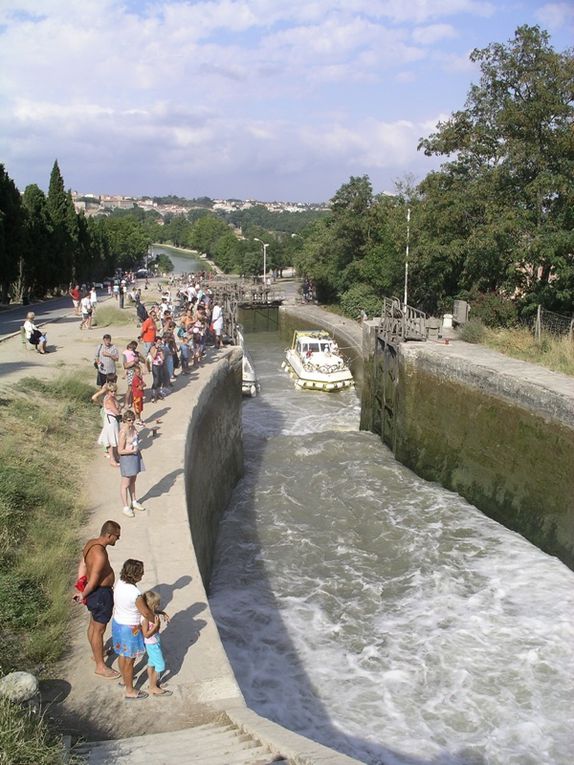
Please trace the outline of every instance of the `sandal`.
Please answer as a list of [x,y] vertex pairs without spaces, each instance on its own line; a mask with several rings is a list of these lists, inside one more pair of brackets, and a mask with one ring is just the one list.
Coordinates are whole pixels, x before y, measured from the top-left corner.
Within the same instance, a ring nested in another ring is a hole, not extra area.
[[170,690],[166,689],[162,689],[160,693],[152,693],[151,695],[154,697],[159,697],[166,696],[164,697],[172,696],[173,692]]
[[128,701],[143,700],[147,698],[148,698],[149,694],[148,693],[140,690],[136,696],[124,696],[124,700]]

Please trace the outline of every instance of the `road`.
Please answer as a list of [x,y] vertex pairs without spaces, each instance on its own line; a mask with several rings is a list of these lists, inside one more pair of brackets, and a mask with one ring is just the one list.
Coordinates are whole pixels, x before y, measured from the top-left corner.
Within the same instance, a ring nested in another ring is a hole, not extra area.
[[[35,323],[40,325],[49,322],[68,316],[73,315],[73,307],[71,299],[68,295],[25,306],[19,306],[5,310],[0,312],[0,342],[18,332],[22,325],[28,312],[32,311],[36,314]],[[107,298],[107,294],[103,291],[98,291],[98,296],[99,302]]]

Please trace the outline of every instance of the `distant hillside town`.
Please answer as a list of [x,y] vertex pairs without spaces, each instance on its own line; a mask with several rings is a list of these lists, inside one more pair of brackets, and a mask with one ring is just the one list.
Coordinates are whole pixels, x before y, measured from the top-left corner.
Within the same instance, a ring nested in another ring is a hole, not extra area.
[[129,210],[137,207],[147,212],[156,212],[163,218],[164,216],[185,215],[192,210],[202,209],[223,213],[231,213],[250,209],[254,207],[264,207],[270,212],[276,213],[287,212],[292,213],[316,211],[320,212],[329,210],[329,204],[322,203],[283,202],[279,201],[267,202],[249,199],[245,200],[235,199],[213,199],[206,197],[202,197],[195,199],[187,199],[173,196],[161,197],[135,197],[119,195],[100,195],[81,193],[72,190],[71,197],[77,212],[84,212],[86,216],[106,215],[117,209]]

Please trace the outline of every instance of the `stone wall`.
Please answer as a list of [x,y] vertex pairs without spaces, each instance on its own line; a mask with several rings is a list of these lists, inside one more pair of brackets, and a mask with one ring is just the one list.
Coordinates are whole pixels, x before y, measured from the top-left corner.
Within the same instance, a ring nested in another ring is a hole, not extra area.
[[198,565],[204,585],[207,591],[211,573],[220,517],[227,506],[233,490],[242,473],[243,458],[241,420],[241,401],[242,353],[240,349],[230,351],[225,364],[218,364],[208,382],[201,391],[188,424],[185,448],[185,479],[187,512]]
[[440,357],[425,348],[411,346],[404,349],[400,356],[394,453],[398,459],[422,477],[454,490],[495,520],[520,533],[540,548],[560,558],[570,567],[574,567],[574,428],[570,420],[568,399],[549,390],[536,389],[527,379],[517,380],[453,357]]

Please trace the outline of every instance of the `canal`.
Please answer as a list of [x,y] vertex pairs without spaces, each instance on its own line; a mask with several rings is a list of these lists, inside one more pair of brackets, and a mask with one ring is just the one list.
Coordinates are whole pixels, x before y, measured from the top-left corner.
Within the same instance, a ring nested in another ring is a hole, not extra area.
[[359,403],[354,391],[329,395],[297,391],[280,368],[288,342],[272,331],[246,335],[262,388],[261,395],[244,403],[245,473],[221,522],[210,602],[226,649],[249,707],[285,726],[372,765],[512,765],[571,764],[574,745],[572,721],[574,649],[574,572],[509,530],[492,521],[455,494],[422,480],[397,462],[376,435],[358,431]]

